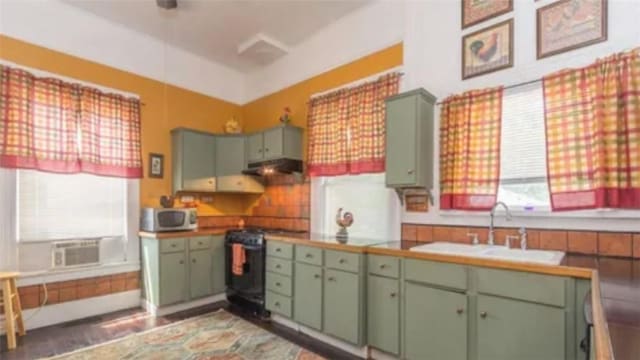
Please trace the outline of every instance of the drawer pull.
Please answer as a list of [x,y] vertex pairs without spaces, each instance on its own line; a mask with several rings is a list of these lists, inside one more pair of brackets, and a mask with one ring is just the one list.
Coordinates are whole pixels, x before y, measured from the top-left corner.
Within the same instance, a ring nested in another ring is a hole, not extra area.
[[175,247],[178,245],[174,243],[170,245],[172,246],[171,247],[175,248]]
[[196,263],[196,259],[194,259],[196,258],[192,259],[192,263],[196,264],[194,263]]
[[199,241],[198,244],[199,245],[203,245],[203,242]]
[[265,148],[265,152],[269,152],[269,148]]
[[276,282],[275,284],[277,287],[281,287],[281,283],[280,282]]
[[328,281],[336,281],[335,277],[328,277]]
[[390,295],[391,298],[395,298],[397,295],[398,294],[394,292],[393,291]]
[[185,261],[181,260],[180,259],[179,264],[184,264],[184,262]]
[[304,256],[307,258],[311,258],[314,256],[310,253],[308,253]]
[[264,151],[261,149],[259,149],[258,152],[261,153]]
[[388,267],[387,266],[386,264],[382,264],[378,267],[380,267],[380,269],[384,269]]
[[413,175],[414,171],[413,169],[409,169],[408,171],[407,169],[407,174],[411,175],[412,173]]
[[346,259],[342,258],[340,260],[339,258],[339,263],[342,264],[346,263]]
[[486,314],[488,313],[484,311],[480,313],[481,318],[486,318],[488,314]]
[[276,301],[274,304],[276,307],[280,307],[280,303]]
[[276,248],[275,251],[277,252],[281,252],[281,248]]
[[463,308],[457,308],[456,311],[457,314],[462,314],[464,312]]
[[276,266],[276,269],[281,269],[281,265],[280,264],[276,264],[275,268]]
[[318,274],[314,274],[314,278],[318,279],[319,277],[320,279],[320,275]]

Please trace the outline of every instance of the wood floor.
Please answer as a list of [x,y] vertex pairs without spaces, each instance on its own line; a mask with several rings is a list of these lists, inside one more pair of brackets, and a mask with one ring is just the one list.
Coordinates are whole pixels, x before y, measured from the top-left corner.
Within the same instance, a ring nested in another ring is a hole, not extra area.
[[28,359],[38,359],[72,351],[82,348],[116,339],[195,316],[214,311],[223,308],[250,321],[255,324],[290,341],[329,359],[341,359],[350,360],[358,358],[345,352],[278,324],[262,321],[244,313],[239,309],[224,302],[214,304],[161,317],[154,317],[146,313],[141,309],[126,310],[29,331],[26,336],[19,339],[18,348],[12,351],[7,351],[5,336],[0,337],[0,359],[5,360]]

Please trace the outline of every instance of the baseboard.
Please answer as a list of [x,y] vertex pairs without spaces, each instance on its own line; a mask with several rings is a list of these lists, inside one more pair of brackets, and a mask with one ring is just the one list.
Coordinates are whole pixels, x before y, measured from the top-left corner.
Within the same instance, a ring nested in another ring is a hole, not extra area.
[[195,300],[189,302],[166,306],[162,307],[158,307],[150,303],[144,299],[139,300],[139,305],[141,306],[148,312],[154,316],[162,316],[206,305],[221,301],[226,300],[226,295],[227,294],[223,293]]
[[272,313],[271,319],[275,322],[307,335],[322,342],[354,355],[365,359],[369,358],[369,350],[367,346],[363,347],[358,347],[354,345],[322,333],[318,331],[299,324],[287,318]]
[[[45,305],[44,307],[34,309],[24,310],[23,315],[26,329],[30,330],[80,319],[126,309],[139,307],[140,303],[141,291],[138,289],[129,291],[115,293],[107,295],[66,302],[58,304]],[[4,315],[0,319],[0,323],[4,326]],[[4,327],[0,330],[0,334],[5,334]]]

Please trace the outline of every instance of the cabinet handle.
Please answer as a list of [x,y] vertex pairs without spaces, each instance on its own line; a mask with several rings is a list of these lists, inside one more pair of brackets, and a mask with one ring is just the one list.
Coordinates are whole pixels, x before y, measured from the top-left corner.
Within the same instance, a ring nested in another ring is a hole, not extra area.
[[269,152],[269,148],[265,148],[265,152]]
[[198,243],[199,245],[203,245],[203,244],[200,240]]
[[192,263],[196,264],[194,263],[196,263],[196,259],[192,259]]
[[277,268],[275,269],[280,269],[281,267],[280,263],[279,265],[278,263],[275,267]]
[[308,253],[304,256],[307,258],[311,258],[314,256],[310,253]]
[[170,247],[174,248],[178,245],[174,243],[170,245],[172,246]]
[[414,172],[414,170],[413,169],[409,169],[408,171],[407,169],[407,174],[413,174]]
[[380,269],[384,269],[388,266],[386,264],[382,264],[378,267],[380,267]]
[[209,184],[213,184],[213,181],[211,180],[208,181]]
[[328,281],[335,281],[336,280],[335,277],[328,277]]
[[280,303],[279,302],[275,302],[275,304],[274,304],[276,307],[280,307]]
[[258,152],[261,153],[264,151],[261,149],[259,149]]
[[276,282],[275,286],[276,285],[278,287],[282,286],[281,285],[281,283],[280,282]]
[[342,264],[346,263],[346,260],[344,258],[340,258],[342,259],[339,259],[339,263]]
[[314,278],[318,279],[319,277],[320,279],[320,275],[318,274],[314,274]]
[[281,252],[281,248],[276,248],[275,251],[277,252]]
[[463,308],[457,308],[456,310],[457,314],[462,314],[464,312]]
[[487,312],[484,311],[480,313],[481,318],[486,318],[487,316]]
[[394,292],[393,291],[390,295],[391,298],[395,298],[397,295],[398,294]]
[[185,261],[181,260],[180,259],[179,264],[184,264],[184,262]]

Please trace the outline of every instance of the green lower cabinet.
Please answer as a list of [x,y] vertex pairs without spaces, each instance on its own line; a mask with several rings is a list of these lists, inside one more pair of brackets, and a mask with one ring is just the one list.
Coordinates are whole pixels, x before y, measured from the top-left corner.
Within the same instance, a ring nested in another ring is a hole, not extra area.
[[294,320],[303,325],[308,326],[317,330],[322,330],[322,317],[323,269],[318,266],[296,263],[295,266],[294,297],[296,301],[293,314]]
[[565,309],[522,301],[490,296],[479,295],[477,301],[477,318],[476,322],[477,350],[477,360],[496,360],[527,359],[562,360],[566,358],[565,351],[566,338],[565,333]]
[[326,269],[324,278],[323,311],[323,326],[324,332],[354,344],[359,344],[361,341],[360,333],[361,313],[362,300],[360,294],[360,275],[343,271]]
[[367,286],[367,338],[368,344],[381,350],[393,354],[398,355],[400,351],[400,311],[399,280],[382,277],[369,274]]
[[184,252],[171,253],[161,254],[159,263],[160,267],[159,286],[159,305],[162,306],[182,302],[187,300],[187,291],[186,285],[187,271],[186,256]]
[[212,236],[211,247],[212,264],[211,285],[211,292],[214,294],[219,294],[224,293],[226,288],[225,279],[225,250],[224,235],[215,235],[217,236]]
[[439,289],[411,282],[405,282],[404,334],[405,358],[415,360],[446,359],[451,360],[460,360],[467,359],[467,296],[461,293]]
[[212,257],[208,248],[204,250],[191,251],[189,256],[190,260],[190,273],[189,277],[190,297],[192,299],[200,298],[206,296],[211,295],[212,291],[211,289],[212,285]]

